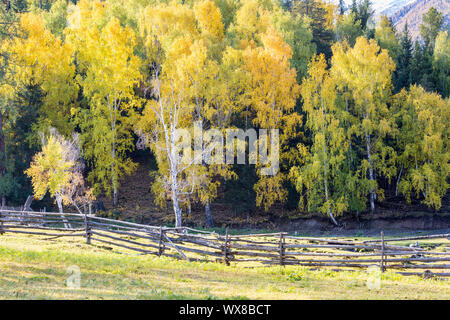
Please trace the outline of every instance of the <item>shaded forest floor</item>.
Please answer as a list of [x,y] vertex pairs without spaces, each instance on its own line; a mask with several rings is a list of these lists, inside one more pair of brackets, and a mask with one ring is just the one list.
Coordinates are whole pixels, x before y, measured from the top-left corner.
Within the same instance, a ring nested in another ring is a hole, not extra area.
[[[318,213],[309,213],[301,212],[297,209],[288,210],[281,205],[272,207],[268,213],[247,203],[243,203],[242,208],[235,207],[219,193],[219,197],[211,204],[211,208],[216,229],[222,229],[226,226],[237,229],[248,230],[272,230],[293,231],[298,229],[310,234],[318,234],[353,235],[361,233],[369,235],[377,233],[379,229],[385,229],[390,221],[395,221],[390,229],[399,230],[396,234],[401,233],[405,230],[429,230],[448,229],[450,225],[450,194],[444,198],[442,208],[436,212],[417,202],[409,205],[400,197],[392,197],[381,203],[377,203],[377,209],[375,213],[363,212],[358,217],[354,214],[347,214],[337,219],[342,225],[337,229],[326,216]],[[104,195],[97,198],[103,202],[106,211],[98,211],[97,215],[124,220],[155,225],[174,225],[174,214],[169,200],[165,208],[155,204],[155,198],[150,189],[153,181],[149,173],[157,168],[155,160],[149,155],[144,154],[134,160],[139,164],[136,171],[122,181],[119,192],[119,206],[113,209],[112,200]],[[188,226],[199,228],[205,227],[206,222],[204,208],[198,204],[194,204],[189,216],[184,209],[184,223]],[[47,201],[47,211],[58,209],[52,203]],[[377,220],[382,220],[386,223],[371,223]],[[437,221],[427,222],[432,217]]]

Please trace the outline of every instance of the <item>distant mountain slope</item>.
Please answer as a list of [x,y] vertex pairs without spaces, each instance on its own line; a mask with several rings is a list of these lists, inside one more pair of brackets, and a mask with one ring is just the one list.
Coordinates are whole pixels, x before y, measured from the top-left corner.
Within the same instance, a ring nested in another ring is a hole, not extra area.
[[[375,22],[377,21],[380,15],[385,15],[392,18],[398,32],[402,31],[406,22],[408,22],[408,27],[414,41],[420,38],[420,26],[422,22],[422,16],[432,7],[443,13],[445,18],[445,25],[450,26],[450,0],[372,0],[372,8],[374,9],[375,17]],[[345,6],[350,7],[352,0],[344,0]],[[325,0],[338,5],[339,0]]]
[[413,40],[420,39],[420,26],[422,22],[422,17],[432,6],[439,11],[444,15],[445,19],[444,24],[448,27],[450,24],[450,0],[417,0],[405,6],[390,16],[398,32],[402,31],[406,22],[408,23],[408,28],[413,39]]
[[[377,16],[381,14],[385,15],[389,15],[392,14],[400,9],[404,6],[416,0],[372,0],[371,3],[372,3],[372,7],[375,12],[376,17]],[[344,2],[347,8],[351,7],[352,1],[353,0],[344,0]],[[331,2],[337,5],[339,2],[339,0],[324,0],[330,2]]]
[[[382,15],[390,16],[394,14],[410,3],[415,2],[415,0],[392,0],[387,3],[384,3],[382,6],[380,1],[373,1],[373,4],[375,7],[376,12]],[[377,3],[378,5],[378,11],[377,8]]]

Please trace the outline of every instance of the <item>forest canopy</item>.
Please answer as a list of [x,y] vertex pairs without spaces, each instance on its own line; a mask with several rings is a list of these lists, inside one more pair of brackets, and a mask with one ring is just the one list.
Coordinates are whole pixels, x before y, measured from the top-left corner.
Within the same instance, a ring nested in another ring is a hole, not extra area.
[[[398,32],[387,17],[375,18],[369,0],[356,1],[347,9],[341,0],[338,6],[319,0],[104,0],[3,0],[0,13],[0,189],[2,205],[22,203],[30,193],[41,199],[47,192],[56,199],[61,213],[63,204],[79,208],[99,195],[111,196],[114,206],[118,206],[120,185],[138,166],[134,155],[141,149],[147,150],[149,157],[156,159],[157,167],[151,187],[157,205],[172,205],[176,226],[182,226],[184,213],[197,203],[205,209],[207,226],[214,225],[211,205],[219,196],[230,200],[231,204],[268,211],[277,206],[326,215],[337,225],[339,216],[377,210],[377,204],[395,196],[408,203],[416,201],[438,211],[448,190],[449,171],[450,79],[450,50],[448,32],[443,24],[442,14],[433,8],[424,15],[420,41],[413,44],[407,26]],[[180,138],[174,134],[178,128],[194,133],[198,128],[222,132],[226,129],[277,129],[279,133],[279,170],[273,175],[265,175],[260,164],[213,163],[206,160],[212,151],[202,147],[198,155],[203,161],[187,164],[181,161],[175,147]]]

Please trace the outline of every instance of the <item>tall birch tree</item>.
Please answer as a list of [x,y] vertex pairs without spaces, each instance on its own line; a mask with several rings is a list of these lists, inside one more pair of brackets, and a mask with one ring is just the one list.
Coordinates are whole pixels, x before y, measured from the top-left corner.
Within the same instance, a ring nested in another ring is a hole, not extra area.
[[[77,121],[82,131],[81,139],[85,156],[92,168],[89,174],[88,179],[93,185],[96,192],[105,191],[108,196],[112,194],[114,207],[118,205],[118,192],[121,178],[130,173],[136,168],[136,164],[126,154],[134,148],[132,132],[133,116],[136,105],[134,89],[140,78],[140,59],[134,54],[135,42],[135,34],[129,27],[122,27],[118,19],[113,17],[103,28],[93,25],[85,31],[83,24],[89,22],[82,19],[82,13],[80,24],[72,24],[68,31],[68,37],[75,48],[77,62],[80,67],[80,73],[77,77],[77,81],[82,89],[84,96],[88,99],[89,108],[75,110]],[[85,11],[96,11],[95,6],[90,10]]]
[[[318,211],[328,214],[333,223],[338,225],[334,215],[340,215],[348,208],[345,189],[343,185],[346,155],[348,145],[341,119],[342,115],[336,100],[337,94],[336,85],[326,69],[327,65],[323,54],[313,58],[309,66],[308,75],[302,82],[301,93],[303,100],[303,109],[306,113],[306,126],[313,136],[313,141],[310,150],[306,151],[304,146],[299,147],[305,159],[304,166],[292,169],[291,173],[296,177],[296,186],[301,195],[300,204],[304,209],[306,201],[308,211]],[[307,191],[304,197],[304,187]]]
[[374,39],[369,40],[359,36],[353,48],[341,43],[336,44],[333,49],[331,75],[339,85],[341,91],[349,90],[351,97],[351,103],[347,106],[348,134],[352,140],[352,146],[364,155],[365,159],[361,160],[357,170],[361,175],[361,179],[370,189],[369,196],[370,210],[375,211],[375,200],[378,196],[383,198],[383,190],[378,187],[376,175],[383,176],[390,180],[395,174],[395,151],[385,143],[384,138],[388,135],[395,135],[395,124],[387,104],[391,91],[391,76],[395,66],[386,49],[381,50]]

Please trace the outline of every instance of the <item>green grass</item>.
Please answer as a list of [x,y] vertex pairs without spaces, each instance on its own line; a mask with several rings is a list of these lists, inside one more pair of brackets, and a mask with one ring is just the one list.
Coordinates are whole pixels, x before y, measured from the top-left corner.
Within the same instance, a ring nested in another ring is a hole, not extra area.
[[[369,289],[367,283],[371,276],[365,271],[349,272],[335,272],[328,270],[313,271],[300,267],[273,267],[249,269],[234,265],[228,266],[218,263],[204,263],[179,261],[174,259],[120,254],[109,251],[97,244],[86,245],[82,238],[45,240],[38,236],[5,234],[0,236],[0,299],[450,299],[450,282],[437,279],[423,279],[415,276],[407,277],[388,272],[381,275],[380,289]],[[66,280],[71,276],[67,269],[71,266],[77,266],[81,272],[80,278],[81,284],[80,288],[67,287]]]

